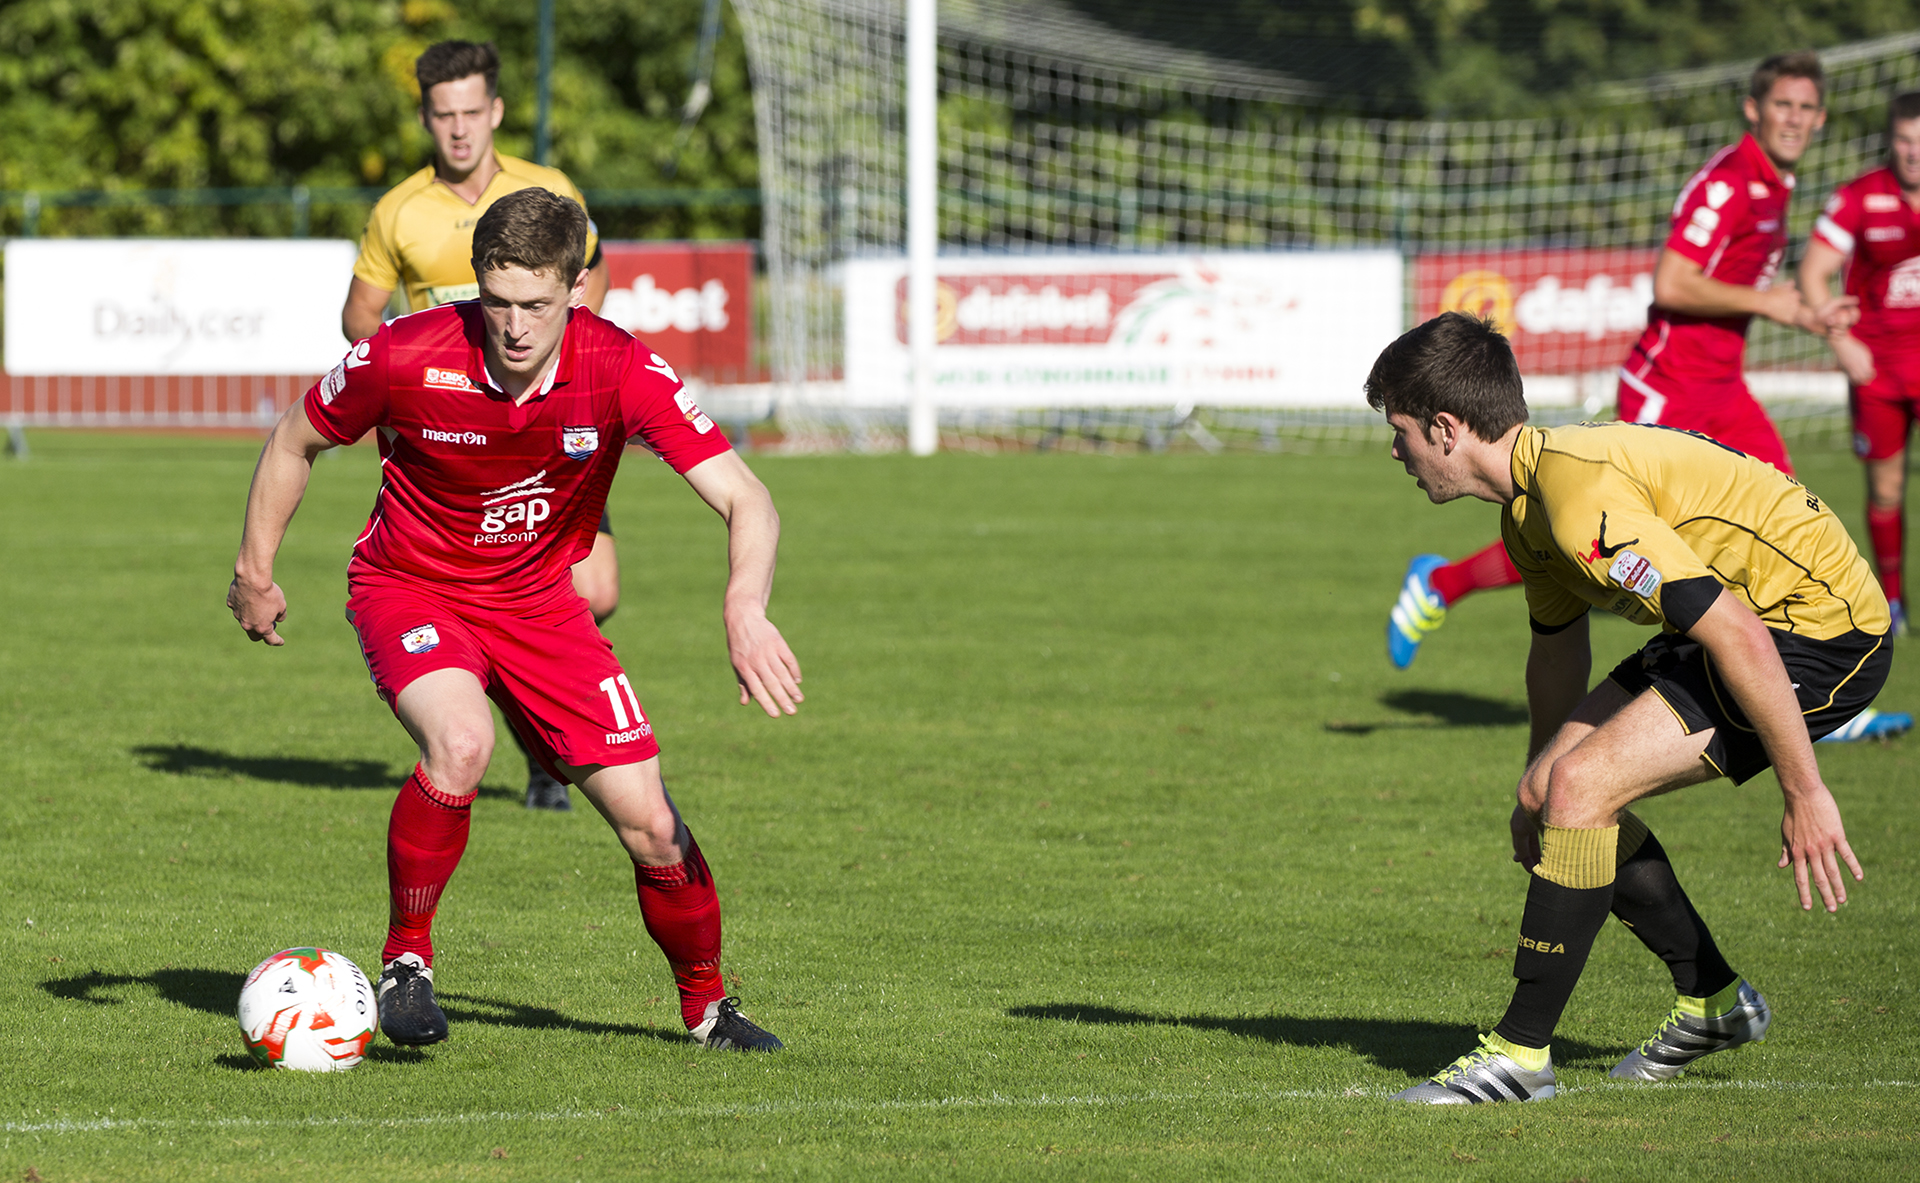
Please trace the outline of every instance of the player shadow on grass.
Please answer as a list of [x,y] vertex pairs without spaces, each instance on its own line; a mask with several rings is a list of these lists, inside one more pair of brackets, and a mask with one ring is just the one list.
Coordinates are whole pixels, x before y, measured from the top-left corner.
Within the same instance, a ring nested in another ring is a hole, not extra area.
[[1375,720],[1329,720],[1324,724],[1327,731],[1364,735],[1383,730],[1508,726],[1526,724],[1529,720],[1527,709],[1521,704],[1469,693],[1421,690],[1394,690],[1381,696],[1380,704],[1404,716]]
[[[1181,1027],[1222,1032],[1277,1044],[1305,1047],[1344,1047],[1386,1069],[1422,1077],[1476,1045],[1480,1030],[1472,1025],[1426,1021],[1337,1017],[1305,1018],[1277,1015],[1228,1017],[1203,1015],[1179,1016],[1147,1013],[1093,1005],[1060,1003],[1008,1008],[1009,1017],[1096,1025]],[[1555,1062],[1565,1064],[1587,1061],[1610,1064],[1627,1050],[1602,1048],[1557,1036],[1554,1042]]]
[[[388,762],[371,760],[337,760],[276,756],[244,756],[191,745],[173,744],[169,745],[139,745],[128,750],[153,770],[174,775],[210,778],[245,778],[329,789],[380,789],[397,790],[405,779],[406,771],[396,772]],[[520,800],[522,795],[509,787],[482,785],[478,793],[482,798]]]
[[122,1006],[129,1000],[123,993],[125,988],[139,986],[152,987],[164,1000],[207,1013],[232,1017],[235,1013],[245,974],[230,971],[196,968],[164,967],[149,974],[110,974],[95,970],[71,977],[42,981],[39,987],[53,997],[100,1006]]

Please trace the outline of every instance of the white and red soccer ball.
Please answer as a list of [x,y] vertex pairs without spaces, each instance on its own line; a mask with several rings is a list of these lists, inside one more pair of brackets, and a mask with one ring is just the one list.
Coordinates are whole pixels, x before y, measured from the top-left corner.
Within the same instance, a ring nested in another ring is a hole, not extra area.
[[308,947],[278,951],[254,968],[245,980],[239,998],[238,1021],[246,1048],[264,1065],[306,1071],[343,1071],[359,1064],[377,1029],[377,1003],[373,988],[361,970],[348,958],[331,950]]

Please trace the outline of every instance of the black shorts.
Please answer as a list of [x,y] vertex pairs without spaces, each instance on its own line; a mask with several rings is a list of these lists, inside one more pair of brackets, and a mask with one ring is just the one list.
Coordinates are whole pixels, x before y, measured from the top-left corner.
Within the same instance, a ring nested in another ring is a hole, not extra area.
[[604,534],[612,536],[613,532],[611,527],[610,516],[608,512],[603,507],[603,513],[597,528],[597,533]]
[[[1771,761],[1750,722],[1720,679],[1700,645],[1681,634],[1663,633],[1615,667],[1609,678],[1633,696],[1651,688],[1676,715],[1688,735],[1710,728],[1715,732],[1703,754],[1713,767],[1739,785],[1770,766]],[[1811,739],[1817,740],[1837,729],[1869,705],[1885,683],[1893,654],[1888,638],[1854,630],[1828,641],[1769,630],[1795,689]]]

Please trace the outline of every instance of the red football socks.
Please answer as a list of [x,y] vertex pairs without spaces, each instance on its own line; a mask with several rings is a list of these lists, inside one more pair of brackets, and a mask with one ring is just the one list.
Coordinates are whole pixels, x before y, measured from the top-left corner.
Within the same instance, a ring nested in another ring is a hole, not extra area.
[[1899,508],[1885,510],[1869,507],[1867,512],[1868,528],[1877,572],[1885,594],[1889,600],[1902,599],[1902,574],[1904,551],[1904,510]]
[[1428,577],[1430,585],[1449,607],[1471,592],[1506,587],[1521,582],[1521,576],[1510,560],[1502,542],[1495,543],[1475,554],[1435,569]]
[[460,861],[469,837],[471,806],[478,791],[459,798],[443,793],[430,782],[422,766],[417,766],[398,794],[391,813],[388,836],[388,861],[390,892],[390,925],[382,956],[382,965],[407,952],[418,954],[430,968],[433,960],[431,925],[442,891]]
[[636,892],[646,928],[669,960],[680,995],[683,1020],[690,1030],[702,1022],[708,1005],[726,995],[719,967],[721,944],[720,906],[711,873],[690,833],[682,862],[667,866],[635,865]]

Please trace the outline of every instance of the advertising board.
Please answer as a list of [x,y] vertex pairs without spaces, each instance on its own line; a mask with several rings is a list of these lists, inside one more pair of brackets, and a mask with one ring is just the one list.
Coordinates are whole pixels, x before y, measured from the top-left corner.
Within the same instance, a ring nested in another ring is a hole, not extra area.
[[[1163,406],[1184,403],[1236,406],[1365,406],[1361,386],[1378,351],[1402,331],[1402,257],[1394,251],[1350,251],[1190,254],[1050,254],[941,259],[938,265],[938,343],[935,350],[935,400],[944,407]],[[850,261],[844,274],[846,398],[855,405],[901,405],[908,397],[909,359],[904,311],[906,265],[903,259]]]
[[723,382],[747,381],[751,358],[753,244],[744,242],[608,242],[602,245],[609,269],[610,287],[600,314],[643,339],[685,375]]
[[1414,273],[1416,323],[1450,310],[1491,317],[1510,339],[1524,375],[1568,375],[1616,369],[1645,327],[1653,288],[1652,271],[1658,252],[1655,248],[1599,249],[1540,248],[1422,255],[1415,260]]
[[349,347],[340,330],[341,311],[357,250],[351,241],[316,240],[14,239],[5,244],[5,368],[14,375],[321,374],[337,363]]

